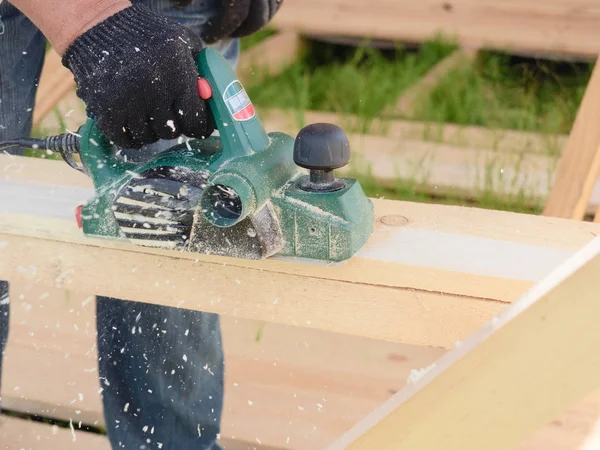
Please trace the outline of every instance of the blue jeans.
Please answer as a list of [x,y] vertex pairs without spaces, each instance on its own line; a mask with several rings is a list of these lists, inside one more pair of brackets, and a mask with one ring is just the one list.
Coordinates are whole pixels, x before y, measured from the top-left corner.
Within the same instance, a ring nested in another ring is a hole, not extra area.
[[[100,381],[106,426],[113,449],[152,449],[175,450],[202,449],[219,450],[216,440],[219,433],[223,402],[224,364],[219,319],[218,315],[97,296],[97,337]],[[31,22],[5,0],[0,3],[0,141],[30,134],[36,87],[44,60],[45,38]],[[196,31],[216,12],[216,0],[197,1],[185,9],[174,8],[169,0],[133,0],[133,3],[144,3],[157,12],[172,18]],[[0,280],[0,375],[2,363],[2,356],[8,337],[9,302],[8,283]],[[214,44],[235,69],[239,54],[239,41],[231,40]],[[145,149],[145,154],[150,155],[172,143],[160,142]]]

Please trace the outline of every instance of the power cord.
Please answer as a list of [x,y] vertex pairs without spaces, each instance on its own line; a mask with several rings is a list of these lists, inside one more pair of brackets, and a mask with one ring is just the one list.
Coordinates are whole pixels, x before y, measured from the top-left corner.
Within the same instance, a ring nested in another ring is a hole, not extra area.
[[43,138],[21,138],[0,142],[0,153],[10,148],[35,149],[39,149],[52,152],[59,153],[65,161],[73,168],[81,172],[85,172],[82,166],[73,159],[73,155],[79,154],[80,148],[80,139],[78,134],[70,133],[64,133],[58,135],[50,136]]

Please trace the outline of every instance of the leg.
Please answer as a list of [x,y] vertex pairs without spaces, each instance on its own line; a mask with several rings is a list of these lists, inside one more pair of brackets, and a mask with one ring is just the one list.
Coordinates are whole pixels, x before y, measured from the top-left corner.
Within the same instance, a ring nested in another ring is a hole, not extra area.
[[[31,131],[32,115],[36,89],[44,59],[45,39],[36,27],[14,7],[5,1],[0,3],[0,136],[0,141],[22,136],[28,136]],[[8,338],[9,314],[9,284],[5,281],[0,281],[0,381],[1,379],[3,355]],[[15,154],[22,154],[22,151],[10,151]]]
[[[104,409],[108,432],[113,448],[135,449],[144,448],[216,450],[220,448],[215,442],[219,433],[223,401],[224,364],[219,319],[217,315],[102,297],[98,297],[97,306],[99,363]],[[133,0],[147,4],[154,10],[198,31],[215,11],[213,1],[196,2],[182,11],[171,6],[170,0]],[[145,149],[124,152],[130,160],[139,160],[173,145],[174,141],[162,141]],[[215,44],[235,69],[240,45],[236,40]]]
[[[0,381],[1,381],[2,365],[3,356],[8,338],[9,314],[9,310],[8,283],[5,281],[0,281]],[[0,384],[0,408],[1,406],[1,398],[2,400],[1,391],[1,383]]]
[[219,448],[215,443],[219,431],[223,399],[223,358],[218,315],[99,297],[97,304],[98,341],[100,379],[108,433],[114,449],[215,449]]

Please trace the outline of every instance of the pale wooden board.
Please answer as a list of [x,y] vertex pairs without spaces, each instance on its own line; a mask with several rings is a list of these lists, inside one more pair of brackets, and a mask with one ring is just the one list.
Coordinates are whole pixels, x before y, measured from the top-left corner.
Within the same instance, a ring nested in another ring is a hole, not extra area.
[[[73,449],[98,450],[112,450],[108,439],[102,435],[81,430],[78,422],[73,422],[73,431],[69,428],[61,427],[23,419],[4,416],[0,416],[0,450],[69,450]],[[272,447],[251,443],[220,438],[219,443],[223,450],[278,450]]]
[[600,236],[546,277],[532,289],[479,329],[459,347],[447,353],[415,384],[397,393],[330,446],[328,450],[347,449],[395,449],[436,448],[468,450],[473,449],[506,450],[512,448],[531,432],[600,386],[600,355],[596,350],[600,344],[600,333],[596,321],[600,311],[597,295],[600,284]]
[[596,119],[600,113],[600,64],[596,64],[577,114],[567,145],[564,150],[557,169],[556,178],[543,212],[547,216],[559,217],[582,220],[584,216],[598,178],[598,171],[600,167],[600,130],[596,125]]
[[[375,178],[380,184],[396,186],[399,178],[414,182],[416,190],[442,195],[447,191],[477,199],[491,191],[500,197],[508,198],[517,196],[527,203],[542,204],[548,196],[555,180],[558,160],[568,140],[566,135],[544,135],[526,132],[478,127],[379,119],[368,121],[356,117],[323,112],[310,111],[297,114],[293,111],[265,110],[259,111],[267,129],[283,131],[295,137],[299,128],[308,123],[323,122],[334,123],[348,130],[353,156],[350,165],[340,170],[340,174],[367,173]],[[600,180],[594,180],[587,212],[593,214],[600,203]]]
[[[257,438],[265,445],[287,449],[324,448],[394,393],[405,386],[411,370],[422,370],[446,353],[443,349],[421,348],[318,331],[229,318],[221,316],[226,359],[225,406],[222,437],[257,444]],[[11,289],[12,310],[10,337],[3,380],[3,407],[46,415],[65,420],[81,420],[85,423],[100,425],[104,423],[98,389],[95,342],[94,302],[90,296],[32,285],[14,284]],[[522,442],[517,450],[574,450],[586,437],[600,413],[600,392],[596,392],[546,425]]]
[[456,0],[449,2],[426,0],[415,2],[407,0],[378,0],[371,2],[360,0],[286,0],[272,22],[277,28],[309,34],[418,42],[434,38],[440,32],[454,39],[464,47],[478,48],[484,47],[526,54],[565,54],[594,58],[600,51],[600,10],[595,0],[528,0]]
[[[596,224],[482,210],[376,200],[377,230],[366,246],[351,260],[344,264],[327,266],[274,259],[259,262],[153,250],[83,237],[72,219],[74,206],[92,193],[72,187],[37,185],[13,179],[0,183],[0,209],[11,212],[2,216],[2,241],[10,244],[12,251],[0,253],[0,266],[8,277],[31,280],[51,286],[62,286],[85,292],[94,292],[142,301],[157,294],[163,294],[166,302],[194,309],[201,308],[220,313],[400,341],[413,344],[450,347],[502,307],[503,303],[510,302],[600,231]],[[124,281],[118,286],[110,284],[111,274],[119,268],[111,260],[125,258],[131,267],[151,274],[166,258],[171,262],[160,270],[162,280],[153,287],[142,283],[136,272],[114,273]],[[61,163],[20,158],[10,170],[11,174],[36,176],[33,167],[46,168],[45,177]],[[210,303],[196,303],[195,291],[209,279],[213,288],[207,293]],[[245,303],[247,286],[256,282],[262,283],[254,305]],[[81,273],[81,267],[95,267],[109,278],[99,282],[89,274],[95,271]],[[305,289],[314,289],[314,298],[307,299],[303,292],[292,288],[300,279]],[[360,307],[371,297],[375,298],[360,316],[354,317],[347,312]],[[35,275],[21,268],[37,268]],[[227,302],[216,302],[225,295]]]
[[[221,316],[226,365],[224,417],[222,421],[224,437],[255,443],[259,440],[265,445],[289,448],[320,448],[324,442],[331,442],[366,414],[404,385],[411,370],[424,368],[444,353],[444,349],[422,348],[293,327],[230,318]],[[67,298],[66,291],[16,283],[11,289],[11,326],[3,384],[3,406],[10,409],[42,413],[66,420],[71,418],[98,425],[103,425],[96,360],[94,302],[91,296],[71,293]]]
[[51,425],[4,416],[0,416],[0,450],[82,450],[111,450],[110,444],[104,436],[80,430],[77,422],[73,422],[73,429]]

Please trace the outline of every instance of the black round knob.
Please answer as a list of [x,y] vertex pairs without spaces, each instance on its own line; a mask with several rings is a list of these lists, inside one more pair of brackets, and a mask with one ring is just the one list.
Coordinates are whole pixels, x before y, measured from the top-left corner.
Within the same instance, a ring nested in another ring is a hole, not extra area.
[[294,160],[297,165],[304,168],[312,170],[333,170],[347,165],[350,160],[350,145],[345,132],[338,126],[328,123],[315,123],[304,127],[299,132],[295,140],[294,149]]

